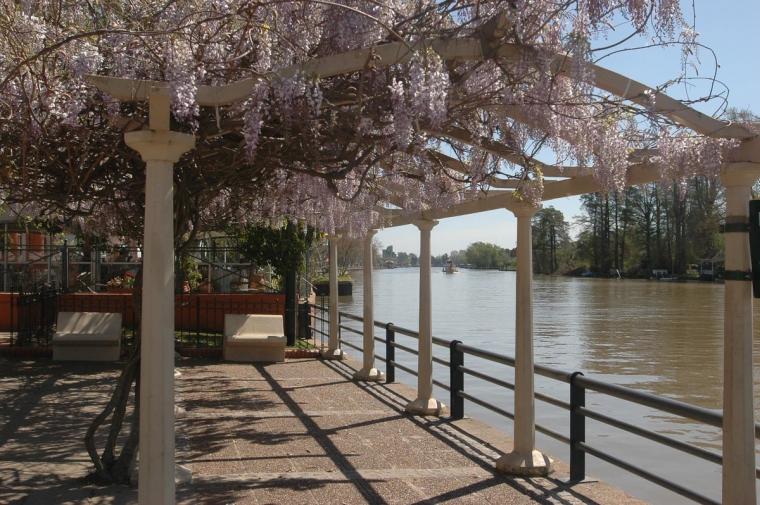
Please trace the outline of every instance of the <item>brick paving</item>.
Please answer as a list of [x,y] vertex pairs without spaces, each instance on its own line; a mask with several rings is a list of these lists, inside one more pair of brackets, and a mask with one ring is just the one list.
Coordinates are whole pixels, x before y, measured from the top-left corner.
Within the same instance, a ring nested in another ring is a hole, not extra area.
[[[178,503],[195,504],[416,504],[439,503],[487,504],[594,504],[641,503],[618,490],[596,481],[567,486],[567,467],[558,461],[556,474],[544,479],[514,479],[492,473],[492,466],[500,451],[510,450],[511,440],[499,431],[469,418],[455,422],[404,415],[403,407],[414,392],[404,385],[355,384],[349,380],[353,364],[304,359],[264,365],[235,364],[185,359],[177,364],[182,373],[176,384],[178,402],[187,412],[177,420],[177,462],[193,471],[193,483],[178,487]],[[135,504],[136,491],[126,487],[98,487],[82,482],[91,465],[80,441],[88,423],[106,399],[118,370],[114,366],[90,364],[57,364],[49,361],[17,362],[0,361],[0,501],[4,504]]]

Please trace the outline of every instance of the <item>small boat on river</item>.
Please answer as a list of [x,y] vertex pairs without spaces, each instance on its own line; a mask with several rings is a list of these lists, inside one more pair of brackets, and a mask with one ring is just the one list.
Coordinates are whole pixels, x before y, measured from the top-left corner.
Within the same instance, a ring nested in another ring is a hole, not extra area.
[[443,266],[442,272],[445,273],[449,274],[458,273],[459,271],[457,266],[453,264],[453,263],[450,259],[444,267]]

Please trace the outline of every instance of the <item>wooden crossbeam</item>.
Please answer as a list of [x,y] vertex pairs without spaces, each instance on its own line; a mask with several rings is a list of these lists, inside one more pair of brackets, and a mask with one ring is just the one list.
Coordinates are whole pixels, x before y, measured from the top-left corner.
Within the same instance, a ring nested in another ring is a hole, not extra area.
[[[288,77],[301,73],[311,76],[324,78],[352,73],[368,68],[381,68],[407,61],[416,50],[431,48],[447,61],[482,61],[488,57],[516,60],[524,57],[532,51],[530,47],[501,42],[497,43],[487,38],[487,33],[478,37],[469,37],[423,40],[412,46],[404,42],[392,42],[320,58],[316,58],[304,63],[286,67],[276,72],[277,76]],[[751,138],[756,136],[746,128],[737,124],[714,119],[652,88],[597,65],[592,65],[593,85],[627,100],[642,105],[649,105],[646,94],[650,93],[656,98],[655,111],[682,125],[708,136],[740,139]],[[200,106],[223,106],[246,100],[262,77],[254,77],[219,86],[198,86],[197,100]],[[148,99],[150,87],[168,85],[154,81],[123,79],[101,76],[87,76],[87,81],[122,101],[143,101]],[[552,64],[554,71],[565,74],[568,70],[570,60],[567,55],[559,54],[554,57]],[[504,15],[492,27],[502,32],[506,28]]]
[[[457,159],[436,151],[428,149],[427,151],[430,157],[446,166],[446,167],[464,175],[468,175],[472,173],[472,170],[464,163]],[[491,186],[497,188],[515,188],[520,181],[516,179],[511,180],[507,179],[501,179],[494,176],[486,178],[486,182]]]
[[542,174],[547,177],[576,177],[580,176],[591,175],[591,170],[587,168],[577,167],[548,165],[533,158],[528,160],[514,149],[504,144],[494,140],[483,137],[477,137],[463,128],[453,127],[448,127],[440,130],[434,130],[430,129],[424,130],[430,134],[439,137],[458,141],[471,146],[479,147],[494,155],[520,166],[524,166],[529,164],[536,169],[540,170]]

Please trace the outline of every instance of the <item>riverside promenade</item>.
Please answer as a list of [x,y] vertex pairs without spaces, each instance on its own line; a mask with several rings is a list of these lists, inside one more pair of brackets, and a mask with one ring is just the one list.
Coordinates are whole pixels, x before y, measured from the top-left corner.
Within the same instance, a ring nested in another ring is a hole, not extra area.
[[[350,379],[355,363],[300,359],[269,365],[234,364],[195,360],[179,360],[177,366],[182,374],[176,381],[177,402],[187,413],[176,421],[176,461],[193,471],[193,482],[178,487],[177,503],[196,504],[415,504],[438,503],[508,504],[600,504],[643,503],[616,489],[594,480],[567,486],[568,467],[558,460],[555,473],[548,478],[517,479],[496,474],[491,470],[499,454],[512,448],[510,439],[503,432],[471,419],[453,421],[408,416],[403,410],[415,391],[401,384],[354,383]],[[0,360],[0,504],[134,504],[137,491],[123,486],[98,487],[83,481],[91,465],[82,444],[84,430],[106,400],[119,369],[98,364],[61,364],[45,360],[28,362]]]

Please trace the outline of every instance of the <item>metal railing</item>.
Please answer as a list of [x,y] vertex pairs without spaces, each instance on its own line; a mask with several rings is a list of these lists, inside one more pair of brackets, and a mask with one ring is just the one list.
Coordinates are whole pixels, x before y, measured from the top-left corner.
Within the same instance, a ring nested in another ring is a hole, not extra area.
[[[536,423],[536,431],[570,445],[570,482],[580,482],[586,477],[586,455],[593,456],[698,503],[715,505],[719,502],[605,451],[587,441],[586,419],[591,419],[712,463],[722,465],[722,455],[627,422],[586,407],[586,392],[591,391],[718,428],[722,427],[723,415],[714,411],[682,402],[587,377],[581,372],[570,372],[535,364],[534,371],[537,375],[567,384],[569,388],[569,402],[538,392],[534,393],[535,399],[569,411],[569,433],[565,435]],[[449,392],[451,419],[464,418],[466,400],[499,415],[514,420],[514,413],[467,393],[465,389],[465,377],[469,376],[514,391],[514,384],[481,372],[466,364],[465,357],[472,357],[515,368],[515,358],[464,344],[460,341],[432,337],[432,344],[449,349],[449,361],[433,356],[433,362],[449,368],[449,385],[433,380],[435,385]],[[396,350],[418,355],[417,350],[396,342],[397,333],[418,340],[418,332],[389,323],[374,321],[374,326],[385,330],[385,338],[375,336],[374,340],[385,345],[385,357],[375,357],[386,363],[386,383],[394,382],[397,368],[416,377],[416,371],[396,361]],[[340,311],[339,318],[363,323],[363,317]],[[360,331],[340,323],[338,329],[362,335]],[[760,425],[755,424],[755,437],[760,440]],[[341,344],[362,351],[359,347],[341,340]],[[314,306],[325,314],[329,313],[324,306]],[[755,468],[756,478],[760,478],[760,469]],[[330,324],[325,317],[322,324]]]
[[[32,246],[10,245],[0,239],[0,291],[9,292],[22,290],[32,291],[44,286],[53,286],[66,291],[101,291],[107,288],[109,281],[129,275],[134,275],[141,265],[143,249],[127,247],[123,245],[100,245],[87,248],[65,242],[61,244]],[[249,274],[257,266],[247,260],[242,248],[230,246],[226,247],[194,247],[186,249],[183,254],[193,262],[200,271],[204,272],[202,281],[208,281],[215,285],[218,292],[229,292],[246,291],[244,281],[248,282]],[[272,284],[271,268],[268,273],[264,270],[262,277],[268,286]],[[181,270],[177,270],[178,275],[182,275]]]

